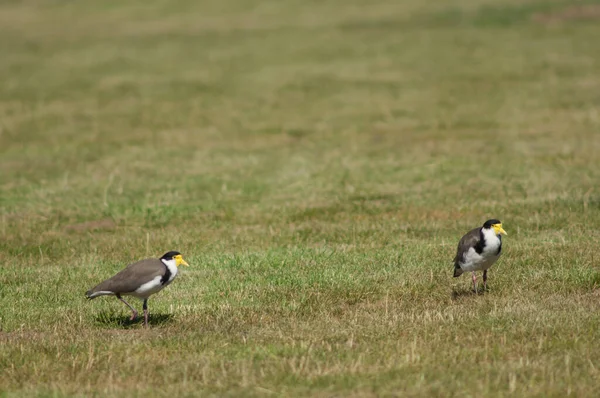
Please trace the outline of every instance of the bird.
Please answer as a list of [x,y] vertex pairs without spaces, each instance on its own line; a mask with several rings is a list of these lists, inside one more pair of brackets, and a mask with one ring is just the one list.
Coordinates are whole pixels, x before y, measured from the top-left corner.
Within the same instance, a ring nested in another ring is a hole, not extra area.
[[484,292],[487,288],[487,270],[497,261],[501,254],[502,246],[502,242],[501,235],[507,235],[506,231],[502,228],[502,223],[497,219],[489,219],[481,226],[470,231],[461,238],[458,244],[457,251],[454,261],[454,277],[458,277],[465,272],[472,272],[473,289],[477,294],[477,279],[475,271],[483,270],[483,276]]
[[124,269],[112,277],[102,282],[86,292],[86,296],[90,300],[100,296],[113,295],[127,306],[132,312],[131,321],[137,320],[138,313],[122,296],[132,296],[143,300],[144,322],[144,327],[148,326],[148,308],[147,304],[149,296],[158,292],[168,285],[174,280],[178,273],[178,267],[182,264],[189,267],[189,265],[178,251],[169,251],[159,258],[152,258],[146,259],[130,264]]

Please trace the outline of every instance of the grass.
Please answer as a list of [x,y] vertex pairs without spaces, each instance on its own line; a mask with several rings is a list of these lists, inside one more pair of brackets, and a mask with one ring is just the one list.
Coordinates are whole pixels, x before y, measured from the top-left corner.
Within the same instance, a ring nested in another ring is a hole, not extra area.
[[[407,1],[214,1],[198,2],[8,2],[0,3],[0,310],[0,396],[479,396],[597,396],[600,392],[600,267],[598,251],[600,216],[600,80],[599,15],[597,2],[456,0],[431,2]],[[179,249],[190,264],[172,285],[149,300],[151,328],[127,321],[127,309],[113,297],[86,302],[83,292],[134,260],[163,253]],[[453,279],[451,262],[459,236],[491,217],[500,218],[507,232],[502,259],[490,270],[489,293],[473,296],[468,277]]]

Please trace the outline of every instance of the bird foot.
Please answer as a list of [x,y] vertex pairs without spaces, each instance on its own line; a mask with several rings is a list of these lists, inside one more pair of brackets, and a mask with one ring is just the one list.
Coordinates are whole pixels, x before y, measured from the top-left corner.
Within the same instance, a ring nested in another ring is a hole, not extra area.
[[137,311],[133,311],[131,317],[130,316],[130,321],[135,321],[137,319],[138,313]]

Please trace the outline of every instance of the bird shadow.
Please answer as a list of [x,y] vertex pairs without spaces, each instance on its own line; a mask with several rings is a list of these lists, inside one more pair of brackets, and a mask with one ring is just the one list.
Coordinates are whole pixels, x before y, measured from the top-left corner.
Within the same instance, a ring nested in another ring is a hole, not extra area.
[[474,290],[470,289],[459,289],[461,290],[454,289],[451,293],[451,298],[454,300],[463,299],[480,296],[480,295],[484,295],[487,291],[488,290],[478,289],[477,293]]
[[[137,327],[137,325],[143,325],[144,320],[143,315],[138,316],[136,320],[131,320],[129,315],[124,316],[124,315],[108,311],[105,311],[98,314],[95,318],[96,323],[104,326],[115,327],[126,329]],[[148,319],[148,326],[156,326],[170,323],[173,319],[173,314],[161,314],[163,313],[154,314],[150,313]]]

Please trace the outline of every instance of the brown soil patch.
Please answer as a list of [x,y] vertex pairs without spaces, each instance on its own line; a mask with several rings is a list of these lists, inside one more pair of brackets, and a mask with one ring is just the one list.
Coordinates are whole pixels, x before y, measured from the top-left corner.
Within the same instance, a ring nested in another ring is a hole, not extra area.
[[91,221],[80,223],[68,225],[64,228],[68,232],[74,232],[79,233],[88,231],[101,230],[111,230],[116,228],[116,224],[113,220],[109,218],[99,220]]
[[536,22],[547,24],[557,24],[563,22],[585,20],[593,20],[600,19],[600,5],[582,5],[580,6],[574,6],[563,8],[563,9],[548,13],[535,13],[532,18]]

